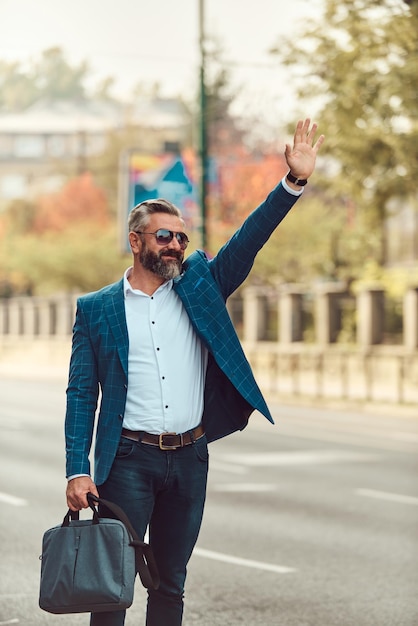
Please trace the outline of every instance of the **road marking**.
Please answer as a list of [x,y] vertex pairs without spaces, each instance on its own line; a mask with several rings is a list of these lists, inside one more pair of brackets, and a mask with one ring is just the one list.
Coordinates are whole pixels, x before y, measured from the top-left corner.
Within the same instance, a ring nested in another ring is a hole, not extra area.
[[239,475],[243,475],[248,473],[248,469],[245,467],[231,464],[231,463],[220,461],[211,457],[210,464],[210,469],[216,471],[227,472]]
[[412,442],[418,442],[418,434],[413,433],[409,432],[398,432],[394,434],[394,438],[399,441]]
[[227,483],[223,484],[217,484],[209,487],[212,491],[234,493],[232,492],[241,493],[247,493],[270,492],[276,490],[276,485],[269,483]]
[[341,450],[313,450],[309,451],[269,452],[258,453],[236,454],[230,454],[222,458],[230,462],[253,467],[260,466],[265,466],[310,465],[329,463],[352,462],[377,461],[380,457],[379,455],[353,452]]
[[14,506],[25,506],[29,503],[27,501],[21,498],[2,492],[0,492],[0,502],[2,502],[13,505]]
[[[329,426],[333,432],[326,431],[325,427],[315,424],[315,430],[304,422],[300,423],[278,423],[276,429],[271,429],[270,434],[279,437],[294,437],[300,439],[306,439],[330,442],[338,444],[351,445],[364,448],[373,448],[381,450],[398,451],[415,451],[416,435],[412,433],[399,432],[397,433],[377,431],[367,431],[368,439],[362,439],[364,433],[360,430],[355,430],[341,429],[337,432],[334,430],[340,426],[335,424]],[[258,424],[250,427],[254,430],[265,433],[271,428],[271,425]]]
[[198,556],[231,564],[278,573],[283,574],[297,571],[293,568],[262,562],[245,559],[196,547],[194,550],[194,554]]
[[378,437],[361,440],[361,433],[347,433],[339,435],[306,430],[301,431],[287,430],[277,433],[283,436],[293,437],[301,439],[309,439],[347,445],[353,445],[357,447],[368,448],[372,448],[380,450],[413,452],[416,448],[410,446],[415,442]]
[[360,488],[356,490],[356,494],[366,497],[383,500],[418,506],[418,498],[416,497],[399,494],[377,491],[379,490],[366,489]]

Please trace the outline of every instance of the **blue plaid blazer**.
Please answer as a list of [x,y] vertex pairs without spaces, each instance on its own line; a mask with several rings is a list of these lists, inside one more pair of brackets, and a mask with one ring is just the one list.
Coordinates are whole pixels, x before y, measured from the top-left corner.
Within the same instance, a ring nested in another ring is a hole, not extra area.
[[[271,415],[244,353],[226,308],[226,300],[245,279],[250,271],[257,253],[296,201],[297,197],[287,193],[280,183],[266,199],[245,221],[241,227],[210,261],[200,249],[185,259],[182,275],[174,280],[174,288],[181,299],[196,332],[209,350],[208,368],[206,377],[203,421],[208,440],[212,441],[245,427],[252,412],[256,409],[273,423]],[[106,480],[114,459],[121,433],[128,382],[128,336],[124,306],[123,280],[78,298],[74,328],[67,395],[67,407],[65,425],[67,465],[67,476],[90,473],[89,455],[92,442],[98,399],[101,394],[95,445],[95,481],[98,486]]]

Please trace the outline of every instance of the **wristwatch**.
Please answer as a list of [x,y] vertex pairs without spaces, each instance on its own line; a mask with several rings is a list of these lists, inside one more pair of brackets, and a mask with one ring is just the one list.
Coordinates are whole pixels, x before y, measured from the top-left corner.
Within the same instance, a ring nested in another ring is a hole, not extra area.
[[286,176],[286,177],[290,182],[299,186],[304,186],[307,184],[308,180],[306,179],[300,179],[296,177],[289,171]]

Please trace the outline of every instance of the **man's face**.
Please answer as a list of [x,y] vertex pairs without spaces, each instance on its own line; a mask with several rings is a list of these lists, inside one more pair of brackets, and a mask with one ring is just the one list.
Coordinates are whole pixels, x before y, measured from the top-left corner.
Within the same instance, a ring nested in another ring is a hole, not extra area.
[[[157,243],[156,237],[152,234],[139,235],[141,242],[141,247],[139,255],[139,260],[143,267],[165,280],[173,279],[181,273],[184,252],[181,248],[179,243],[175,237],[167,244],[163,246]],[[175,232],[184,232],[184,222],[178,217],[162,213],[156,213],[151,216],[148,226],[143,230],[147,233],[153,233],[160,229],[166,229]]]

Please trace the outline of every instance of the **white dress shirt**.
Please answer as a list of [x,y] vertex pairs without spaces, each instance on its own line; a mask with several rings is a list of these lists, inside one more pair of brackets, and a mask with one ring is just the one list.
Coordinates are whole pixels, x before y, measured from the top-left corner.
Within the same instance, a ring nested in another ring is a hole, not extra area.
[[123,427],[132,430],[141,430],[155,434],[166,432],[182,433],[195,427],[201,422],[203,411],[203,398],[208,354],[206,349],[196,334],[180,299],[174,290],[172,280],[165,282],[150,296],[139,290],[131,288],[128,278],[132,268],[125,271],[124,280],[125,309],[129,340],[128,365],[128,385]]

